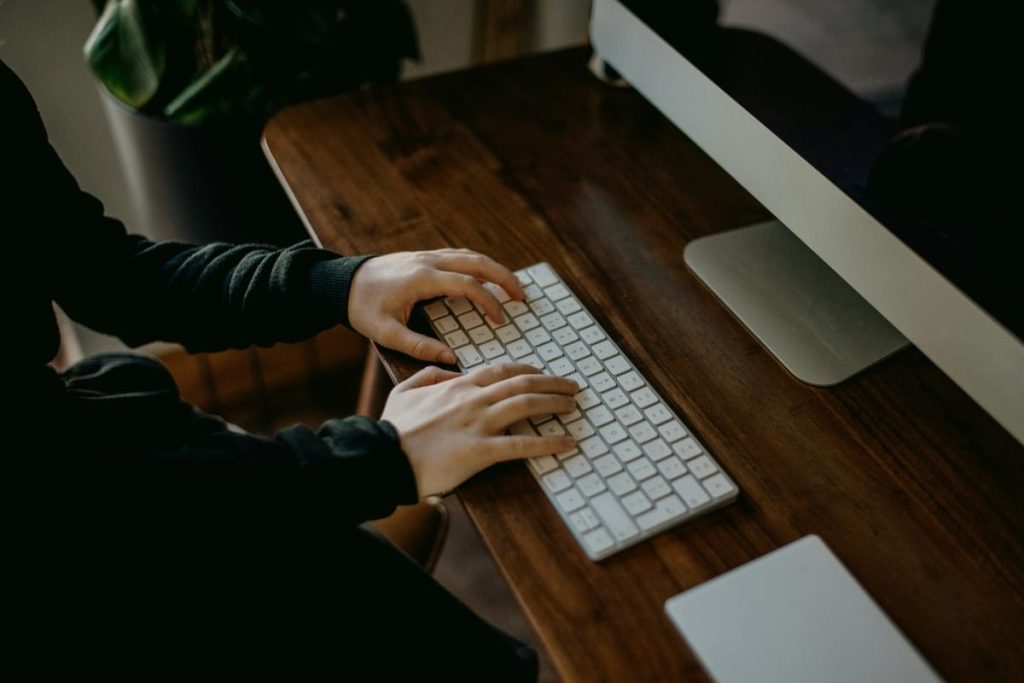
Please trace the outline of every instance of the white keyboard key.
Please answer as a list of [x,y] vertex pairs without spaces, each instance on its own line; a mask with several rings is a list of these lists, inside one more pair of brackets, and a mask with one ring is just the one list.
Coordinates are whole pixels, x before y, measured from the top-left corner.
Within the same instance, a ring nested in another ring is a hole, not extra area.
[[659,470],[664,477],[669,480],[673,480],[687,473],[687,468],[678,457],[673,456],[660,461],[657,466]]
[[619,408],[629,403],[629,399],[621,389],[616,388],[601,395],[605,403],[614,410]]
[[627,468],[635,480],[642,481],[649,477],[654,476],[657,472],[653,464],[645,458],[641,458],[633,461],[627,464]]
[[467,369],[483,362],[483,358],[479,353],[476,348],[471,345],[457,349],[455,352],[459,362],[462,366]]
[[622,496],[636,489],[637,485],[627,472],[621,472],[608,478],[608,487],[618,496]]
[[602,393],[616,387],[615,381],[608,373],[602,372],[590,379],[591,386],[596,390]]
[[576,369],[570,361],[564,357],[553,360],[548,366],[553,374],[560,376],[565,376],[574,373]]
[[632,392],[644,386],[644,382],[636,372],[632,371],[623,374],[618,377],[618,380],[625,390]]
[[660,476],[656,476],[646,480],[641,483],[642,488],[649,498],[653,499],[657,499],[669,494],[672,492],[671,488],[664,478]]
[[548,298],[540,298],[530,303],[529,306],[532,312],[539,317],[552,313],[556,310],[555,306]]
[[638,445],[632,441],[627,441],[616,445],[613,450],[615,454],[622,463],[627,463],[642,455],[642,451]]
[[468,330],[483,324],[483,319],[477,312],[474,311],[458,316],[458,320],[462,327]]
[[588,384],[585,378],[581,374],[577,373],[573,373],[566,378],[575,382],[581,391],[588,388]]
[[469,339],[464,332],[463,333],[460,329],[443,336],[448,346],[453,348],[457,348],[469,343]]
[[616,355],[606,360],[605,365],[609,371],[616,375],[619,375],[630,370],[632,366],[620,355]]
[[633,402],[641,408],[645,408],[658,402],[658,398],[649,387],[645,387],[630,394]]
[[509,294],[500,286],[493,283],[485,283],[484,286],[500,303],[508,302],[511,298]]
[[644,421],[630,427],[630,434],[640,444],[646,443],[658,437],[657,432],[648,422]]
[[624,424],[628,427],[642,420],[643,417],[639,410],[633,405],[628,405],[621,408],[616,411],[616,417]]
[[600,433],[602,437],[609,445],[613,445],[627,438],[626,429],[616,422],[614,422],[600,429]]
[[606,335],[596,326],[593,326],[580,330],[579,335],[583,340],[592,345],[605,339]]
[[616,457],[610,454],[606,454],[593,460],[593,464],[597,471],[605,478],[622,471],[622,466]]
[[674,419],[658,427],[659,431],[666,441],[671,443],[687,436],[687,432],[678,421]]
[[705,454],[690,461],[687,463],[691,472],[699,478],[703,479],[717,472],[718,468]]
[[529,313],[529,308],[527,304],[519,301],[509,301],[502,305],[509,317],[514,317]]
[[[522,358],[532,353],[532,348],[524,339],[518,339],[508,344],[507,349],[510,355],[514,358]],[[487,355],[486,351],[483,352]]]
[[495,330],[495,333],[502,342],[507,344],[521,337],[520,331],[513,325],[506,325]]
[[538,475],[542,475],[552,471],[558,468],[559,464],[555,457],[548,455],[533,458],[528,461],[530,466]]
[[517,362],[527,365],[530,365],[540,370],[544,370],[544,364],[542,360],[535,354],[530,355],[525,357],[517,360]]
[[448,311],[443,301],[436,301],[425,306],[424,309],[426,313],[431,320],[435,320],[448,314]]
[[494,338],[494,335],[490,328],[486,326],[481,326],[475,328],[470,331],[470,336],[476,344],[481,344]]
[[586,311],[580,311],[573,314],[568,317],[568,321],[571,326],[578,330],[580,330],[594,324],[594,321]]
[[578,360],[586,356],[590,355],[590,351],[586,345],[581,342],[574,342],[564,347],[565,353],[573,360]]
[[578,454],[579,453],[579,449],[575,447],[565,452],[556,454],[555,458],[562,462]]
[[505,350],[497,340],[491,340],[479,346],[479,349],[485,358],[492,359],[504,354]]
[[522,288],[532,283],[532,279],[528,273],[524,270],[522,271],[517,271],[515,274]]
[[538,347],[537,352],[544,360],[549,362],[558,357],[562,356],[562,351],[555,343],[549,343]]
[[552,332],[552,335],[558,344],[564,347],[580,338],[572,328],[565,326]]
[[602,455],[608,452],[608,447],[599,436],[594,436],[579,443],[579,446],[588,457],[592,459]]
[[560,328],[565,327],[566,323],[564,317],[556,312],[545,315],[540,319],[543,326],[550,331],[556,330]]
[[531,284],[523,288],[523,290],[525,297],[528,302],[535,300],[543,296],[543,292],[540,287],[535,284]]
[[600,526],[600,521],[589,507],[583,507],[570,515],[570,520],[578,532],[582,533]]
[[557,493],[562,491],[571,486],[571,481],[568,475],[563,470],[557,470],[544,475],[543,480],[546,487],[553,493]]
[[461,297],[455,298],[447,298],[445,302],[450,310],[457,316],[467,313],[473,310],[473,306],[468,299]]
[[566,425],[567,430],[573,437],[579,441],[595,434],[595,431],[588,421],[581,419]]
[[439,333],[444,334],[457,330],[459,326],[457,321],[452,316],[446,316],[434,321],[434,324]]
[[577,403],[583,411],[593,407],[601,404],[601,398],[599,394],[590,388],[587,388],[576,394],[575,398]]
[[610,535],[603,528],[599,528],[584,535],[583,538],[587,546],[593,554],[601,553],[614,545],[614,541]]
[[642,514],[637,518],[637,522],[642,529],[646,530],[667,522],[681,515],[686,511],[686,507],[676,496],[672,495],[659,500],[655,508],[649,512]]
[[692,475],[687,475],[673,482],[673,487],[686,504],[691,508],[699,508],[709,503],[711,499],[707,492]]
[[559,283],[554,285],[553,285],[544,290],[545,295],[553,301],[557,301],[570,296],[570,292],[563,284]]
[[610,358],[618,353],[614,346],[608,341],[604,341],[594,345],[593,349],[594,355],[603,360]]
[[559,506],[564,512],[569,513],[574,511],[584,506],[585,500],[576,489],[569,489],[557,495],[556,498]]
[[582,310],[582,307],[576,299],[572,298],[566,298],[557,302],[556,306],[562,314],[567,316]]
[[550,414],[545,415],[541,415],[533,416],[529,418],[529,422],[535,426],[539,426],[545,422],[554,418],[554,416]]
[[577,455],[562,462],[562,464],[566,471],[574,478],[578,478],[591,472],[593,468],[588,460],[581,455]]
[[693,438],[686,438],[682,440],[672,444],[673,450],[679,455],[687,460],[695,457],[699,455],[703,452],[701,448]]
[[525,332],[530,330],[539,326],[540,324],[536,317],[531,312],[514,318],[515,323],[519,328],[519,329]]
[[600,362],[594,356],[587,356],[579,361],[577,365],[578,369],[586,376],[589,377],[603,370],[603,367]]
[[488,365],[497,365],[511,363],[514,361],[507,353],[492,359],[488,359]]
[[561,423],[555,420],[551,420],[538,425],[538,432],[543,436],[559,436],[565,434],[566,430]]
[[589,421],[596,427],[600,427],[609,423],[614,419],[610,411],[604,405],[599,405],[594,408],[587,411],[586,415]]
[[704,486],[714,499],[718,499],[730,495],[735,491],[735,487],[721,473],[708,478],[702,482]]
[[655,425],[659,425],[672,418],[672,414],[663,403],[660,403],[644,410],[645,414],[650,421]]
[[567,424],[576,420],[580,418],[583,414],[577,409],[575,409],[570,412],[557,415],[558,419],[562,421],[563,424]]
[[585,496],[592,497],[607,489],[603,481],[597,474],[591,473],[580,478],[576,483]]
[[638,534],[639,530],[615,498],[610,493],[602,493],[591,500],[592,507],[615,539],[621,542],[629,539]]
[[654,460],[659,460],[672,455],[672,451],[664,441],[660,439],[657,439],[644,445],[643,450],[648,456]]
[[547,331],[541,327],[537,327],[526,332],[525,337],[534,347],[536,347],[551,341],[551,337]]
[[622,497],[621,501],[624,507],[631,515],[636,516],[651,508],[651,503],[642,491],[635,491]]
[[536,284],[543,288],[556,284],[559,280],[549,265],[542,263],[527,268],[526,270]]

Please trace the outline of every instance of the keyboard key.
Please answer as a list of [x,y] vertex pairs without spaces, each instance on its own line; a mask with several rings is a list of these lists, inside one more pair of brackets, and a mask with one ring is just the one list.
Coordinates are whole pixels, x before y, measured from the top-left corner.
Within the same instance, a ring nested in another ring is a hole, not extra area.
[[627,426],[630,426],[642,420],[643,417],[638,409],[632,405],[626,405],[616,411],[616,416],[621,422]]
[[614,538],[621,542],[630,539],[638,534],[639,530],[614,497],[609,493],[604,493],[592,498],[591,504],[597,514],[602,520]]
[[542,475],[559,468],[559,462],[552,456],[546,455],[534,458],[533,458],[528,461],[529,465],[538,475]]
[[573,373],[566,378],[574,381],[581,390],[588,388],[588,384],[585,378],[581,374],[577,373]]
[[578,454],[579,453],[579,449],[575,447],[565,452],[556,454],[555,458],[562,462]]
[[588,460],[583,455],[577,455],[562,462],[562,464],[566,471],[574,478],[578,478],[591,472],[593,468]]
[[641,483],[642,488],[649,498],[654,499],[660,498],[671,493],[672,489],[663,477],[659,476],[655,476],[646,480]]
[[505,350],[497,340],[492,340],[480,345],[479,349],[485,358],[492,359],[504,354]]
[[625,393],[620,389],[616,388],[601,395],[604,401],[614,410],[628,404],[629,400]]
[[557,301],[570,296],[570,292],[563,284],[559,283],[554,285],[553,285],[544,290],[545,295],[553,301]]
[[573,298],[566,298],[557,302],[556,306],[562,314],[567,316],[582,310],[582,306]]
[[536,317],[532,313],[528,313],[514,318],[514,322],[519,328],[521,330],[525,332],[539,326],[540,324]]
[[630,440],[616,445],[613,450],[615,454],[622,463],[627,463],[642,455],[642,451],[638,445]]
[[508,302],[511,298],[507,292],[500,286],[493,283],[485,283],[483,286],[501,303]]
[[691,472],[699,478],[703,479],[717,472],[718,468],[705,454],[692,460],[687,463]]
[[619,376],[618,380],[626,391],[634,391],[645,385],[645,383],[636,372],[630,371]]
[[622,496],[636,489],[637,485],[627,472],[621,472],[608,478],[608,487],[618,496]]
[[548,330],[555,330],[565,326],[566,324],[564,317],[560,314],[555,312],[543,316],[541,319],[541,324]]
[[579,441],[595,434],[594,428],[585,420],[578,420],[567,425],[566,426],[567,430],[573,437]]
[[510,356],[506,354],[501,355],[491,359],[487,359],[487,364],[492,366],[497,365],[511,363],[514,361]]
[[614,419],[610,411],[604,405],[599,405],[585,412],[588,419],[595,427],[600,427],[609,423]]
[[635,491],[622,497],[621,501],[624,507],[631,515],[635,516],[640,514],[652,507],[651,503],[642,491]]
[[552,420],[543,423],[538,426],[538,431],[541,436],[559,436],[565,434],[566,430],[560,422],[552,419]]
[[532,283],[532,279],[528,273],[525,270],[514,273],[519,281],[521,287],[524,287]]
[[542,263],[527,268],[526,270],[536,284],[543,288],[558,283],[558,279],[549,265]]
[[578,362],[578,368],[585,376],[589,377],[603,370],[603,367],[600,362],[594,356],[587,356]]
[[560,376],[565,376],[574,373],[576,369],[570,361],[564,357],[553,360],[548,366],[553,374]]
[[457,349],[455,352],[458,360],[462,367],[467,368],[467,369],[483,362],[483,358],[479,353],[476,348],[470,345]]
[[573,360],[578,360],[586,356],[590,355],[590,351],[586,345],[581,342],[574,342],[564,347],[566,355]]
[[546,415],[539,415],[533,416],[529,418],[529,422],[534,426],[538,426],[549,420],[554,418],[554,416],[550,414]]
[[643,444],[657,438],[658,434],[656,430],[648,423],[645,421],[631,426],[629,431],[631,435],[638,443]]
[[593,349],[594,355],[603,360],[610,358],[618,353],[614,346],[608,341],[604,341],[594,345]]
[[581,412],[577,409],[575,409],[568,413],[560,414],[557,416],[565,425],[578,419],[582,416]]
[[554,359],[562,356],[562,351],[555,343],[549,343],[539,347],[537,351],[541,358],[549,362]]
[[657,439],[644,445],[643,448],[644,452],[650,457],[656,461],[671,455],[672,451],[664,441],[660,439]]
[[552,313],[556,310],[554,305],[548,298],[540,298],[530,303],[529,307],[534,314],[539,317]]
[[601,404],[601,398],[599,394],[592,389],[588,388],[576,394],[575,398],[577,403],[583,411],[593,407]]
[[718,499],[730,495],[735,491],[735,487],[721,473],[708,478],[702,482],[704,486],[714,499]]
[[502,305],[509,317],[514,317],[529,313],[529,308],[527,304],[519,301],[509,301]]
[[597,471],[605,478],[622,471],[622,467],[617,458],[610,453],[594,459],[593,464]]
[[562,491],[571,486],[571,481],[568,475],[563,470],[557,470],[544,475],[543,480],[546,487],[553,493],[557,493]]
[[614,545],[614,540],[602,527],[588,533],[583,536],[584,541],[592,554],[598,554],[610,548]]
[[434,324],[439,333],[446,334],[457,330],[459,326],[457,321],[452,316],[446,316],[434,321]]
[[483,324],[483,319],[477,312],[474,311],[458,316],[459,323],[466,329],[468,330]]
[[658,501],[654,509],[649,512],[642,514],[637,518],[637,522],[642,529],[647,530],[676,518],[681,515],[686,511],[686,507],[675,495],[670,495]]
[[679,420],[671,420],[657,428],[665,440],[671,443],[674,441],[678,441],[686,435],[686,431],[680,423],[679,425]]
[[495,333],[502,342],[506,344],[520,338],[522,333],[513,325],[506,325],[495,330]]
[[613,445],[627,438],[626,429],[616,422],[614,422],[600,429],[600,433],[602,437],[609,445]]
[[586,311],[580,311],[569,316],[568,319],[569,324],[575,329],[580,330],[594,324],[594,321]]
[[596,390],[602,393],[616,387],[615,381],[607,373],[603,372],[593,377],[590,381],[591,386]]
[[592,345],[605,339],[606,337],[604,333],[596,326],[591,326],[580,331],[579,334],[583,340]]
[[649,387],[645,387],[630,394],[633,402],[637,404],[641,408],[646,408],[658,402],[658,398]]
[[470,336],[476,344],[481,344],[494,338],[494,334],[488,326],[480,326],[470,331]]
[[686,438],[671,445],[675,453],[688,460],[699,455],[703,452],[701,448],[693,438]]
[[631,365],[620,355],[616,355],[606,360],[605,365],[609,371],[610,371],[615,375],[619,375],[631,369]]
[[570,515],[570,520],[577,531],[581,533],[585,532],[600,526],[600,521],[589,507],[585,506]]
[[565,326],[552,332],[555,341],[563,347],[575,341],[579,338],[575,331],[571,327]]
[[661,461],[657,465],[659,470],[664,477],[669,480],[675,479],[687,473],[687,468],[678,457],[672,456]]
[[426,313],[431,320],[435,320],[448,314],[448,311],[443,301],[436,301],[425,306],[424,309]]
[[673,482],[673,486],[678,494],[689,507],[694,509],[699,508],[709,503],[711,499],[709,495],[696,479],[691,475],[687,475]]
[[584,506],[585,500],[576,489],[569,489],[555,496],[559,506],[564,512],[569,513],[574,511]]
[[522,358],[532,353],[532,348],[524,339],[518,339],[508,344],[507,349],[510,355],[514,358]]
[[468,299],[461,297],[455,298],[447,298],[445,302],[450,310],[457,316],[467,313],[473,310],[473,306]]
[[542,360],[535,354],[530,355],[525,357],[517,360],[517,362],[527,365],[530,365],[540,370],[544,370],[544,364]]
[[608,447],[599,436],[594,436],[579,443],[579,446],[588,457],[592,459],[602,455],[608,452]]
[[585,496],[592,497],[607,489],[603,481],[597,474],[591,473],[580,478],[576,483]]
[[449,347],[456,348],[469,343],[469,339],[463,331],[457,330],[448,334],[444,335],[444,339]]
[[659,403],[643,411],[648,418],[654,425],[660,425],[668,420],[672,419],[672,414],[663,403]]
[[551,337],[546,330],[541,327],[537,327],[526,332],[525,337],[535,348],[550,341]]
[[543,292],[540,287],[535,284],[532,284],[522,288],[527,302],[535,300],[543,296]]
[[654,476],[657,472],[653,464],[645,458],[641,458],[633,461],[627,464],[627,468],[635,480],[642,481],[649,477]]

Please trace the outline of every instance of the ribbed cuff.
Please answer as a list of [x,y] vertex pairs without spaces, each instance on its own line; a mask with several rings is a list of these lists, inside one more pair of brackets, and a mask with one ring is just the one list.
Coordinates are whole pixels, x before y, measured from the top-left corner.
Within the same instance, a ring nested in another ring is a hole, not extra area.
[[309,289],[313,303],[328,312],[329,318],[349,327],[348,310],[348,302],[352,280],[357,269],[364,263],[376,255],[372,254],[348,257],[340,257],[319,262],[310,267],[307,278]]

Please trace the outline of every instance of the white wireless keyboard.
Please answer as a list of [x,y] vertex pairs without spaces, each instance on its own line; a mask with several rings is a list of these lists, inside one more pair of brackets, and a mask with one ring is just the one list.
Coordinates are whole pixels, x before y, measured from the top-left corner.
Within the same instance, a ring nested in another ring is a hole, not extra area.
[[516,273],[526,293],[526,302],[513,301],[500,287],[487,285],[506,309],[506,324],[494,325],[466,298],[438,300],[424,307],[433,330],[453,349],[464,372],[489,364],[516,362],[532,365],[549,373],[574,379],[581,388],[575,398],[579,409],[570,414],[539,417],[512,426],[512,433],[554,435],[568,432],[576,438],[578,447],[565,453],[531,459],[527,463],[546,494],[588,556],[596,561],[679,523],[736,499],[738,488],[624,354],[549,265],[541,262]]

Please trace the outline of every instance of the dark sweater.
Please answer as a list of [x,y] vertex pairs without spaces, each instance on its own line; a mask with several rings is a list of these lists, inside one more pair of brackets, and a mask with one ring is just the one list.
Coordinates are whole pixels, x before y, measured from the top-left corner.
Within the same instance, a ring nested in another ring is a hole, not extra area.
[[[350,281],[365,257],[342,257],[306,242],[284,249],[255,245],[155,243],[127,232],[121,223],[104,215],[101,203],[80,189],[50,145],[35,105],[19,79],[0,62],[0,212],[6,239],[7,273],[18,284],[7,292],[6,337],[11,344],[8,394],[18,397],[16,413],[34,426],[33,447],[16,459],[28,467],[17,485],[43,514],[26,516],[20,531],[43,542],[60,537],[62,546],[89,553],[91,562],[115,564],[127,556],[128,536],[143,534],[150,549],[187,555],[192,549],[221,547],[227,537],[260,537],[271,524],[281,530],[317,526],[322,519],[349,525],[389,514],[395,505],[416,500],[415,480],[392,425],[359,417],[328,421],[318,433],[296,426],[269,439],[237,434],[180,402],[170,379],[154,362],[125,357],[94,361],[62,374],[48,366],[60,344],[53,301],[78,322],[136,345],[156,340],[180,343],[193,352],[299,340],[346,320]],[[94,535],[83,549],[82,528],[87,525]]]

